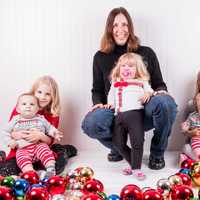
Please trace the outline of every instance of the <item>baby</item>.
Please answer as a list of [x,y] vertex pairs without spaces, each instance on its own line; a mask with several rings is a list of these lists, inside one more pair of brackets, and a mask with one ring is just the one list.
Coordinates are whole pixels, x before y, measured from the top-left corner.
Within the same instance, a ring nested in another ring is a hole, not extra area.
[[[3,131],[3,138],[4,142],[3,151],[0,152],[0,155],[5,155],[10,152],[10,148],[17,148],[16,156],[16,160],[18,165],[20,169],[24,172],[31,170],[34,170],[32,164],[34,162],[37,160],[41,160],[42,164],[46,167],[46,173],[44,177],[50,177],[55,175],[55,160],[54,155],[47,144],[41,141],[34,143],[28,140],[28,136],[31,134],[31,130],[36,129],[45,134],[54,138],[54,139],[59,141],[63,136],[61,132],[59,131],[53,126],[42,116],[36,113],[39,111],[39,104],[38,100],[34,95],[27,93],[19,95],[16,108],[19,114],[10,121],[7,126]],[[21,136],[17,139],[12,139],[12,132],[21,132]]]

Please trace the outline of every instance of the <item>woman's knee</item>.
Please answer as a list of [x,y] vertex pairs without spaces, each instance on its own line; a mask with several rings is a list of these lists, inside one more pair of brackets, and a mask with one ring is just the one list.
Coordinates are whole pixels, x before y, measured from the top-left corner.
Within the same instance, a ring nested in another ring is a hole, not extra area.
[[96,110],[87,114],[82,122],[82,126],[81,126],[85,134],[86,133],[89,137],[94,138],[107,138],[111,136],[111,129],[113,121],[114,116],[114,112],[112,110],[108,109],[96,109]]
[[145,115],[149,116],[153,116],[154,114],[158,114],[168,116],[174,121],[174,120],[176,116],[177,110],[177,106],[174,100],[171,96],[167,95],[159,95],[151,98],[150,102],[145,106]]

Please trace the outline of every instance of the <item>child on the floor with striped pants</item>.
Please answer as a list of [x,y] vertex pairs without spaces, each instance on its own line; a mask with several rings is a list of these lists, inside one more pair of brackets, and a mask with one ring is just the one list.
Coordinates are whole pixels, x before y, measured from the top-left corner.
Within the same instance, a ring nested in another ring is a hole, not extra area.
[[181,162],[189,157],[195,160],[200,160],[200,71],[197,76],[196,89],[196,93],[193,100],[193,103],[195,107],[195,111],[189,114],[189,115],[185,122],[183,122],[181,126],[182,130],[190,139],[190,144],[185,144],[183,149],[183,153],[181,154],[180,161],[180,165],[181,163]]
[[[54,155],[47,144],[42,142],[34,143],[27,141],[26,137],[29,137],[31,130],[35,129],[40,130],[40,132],[49,136],[59,141],[62,137],[62,133],[59,131],[52,125],[42,116],[36,113],[39,111],[39,102],[37,98],[33,95],[29,93],[25,93],[20,95],[18,99],[16,108],[19,114],[13,118],[3,130],[3,140],[5,145],[3,149],[7,154],[11,148],[17,148],[16,156],[16,160],[19,167],[23,172],[34,170],[32,164],[35,160],[40,160],[46,169],[46,173],[42,176],[48,178],[52,176],[55,175],[55,160]],[[10,133],[14,131],[24,131],[23,135],[17,139],[13,140]]]

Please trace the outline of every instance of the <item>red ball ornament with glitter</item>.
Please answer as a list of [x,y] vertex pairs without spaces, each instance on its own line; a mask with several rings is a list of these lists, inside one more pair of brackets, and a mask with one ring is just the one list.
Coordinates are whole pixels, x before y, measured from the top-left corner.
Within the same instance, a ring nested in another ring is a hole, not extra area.
[[90,193],[103,192],[104,188],[103,184],[98,180],[97,179],[93,179],[88,181],[87,181],[83,188],[83,191],[85,194]]
[[195,161],[191,159],[188,159],[184,160],[181,164],[181,168],[191,169],[192,165],[196,162]]
[[3,200],[14,200],[15,198],[13,195],[13,193],[11,189],[12,188],[9,188],[5,186],[0,186],[0,199]]
[[47,188],[49,192],[51,195],[62,194],[65,192],[66,188],[66,181],[63,177],[59,176],[54,176],[50,178],[49,178],[47,182]]
[[90,194],[85,195],[80,199],[83,200],[102,200],[104,199],[97,194],[90,193]]
[[26,200],[50,200],[50,198],[51,200],[50,195],[47,191],[45,187],[35,187],[31,189],[27,192],[27,193],[25,197]]
[[35,184],[39,183],[39,179],[40,179],[38,175],[35,171],[26,171],[28,172],[24,172],[21,176],[21,178],[26,180],[30,183],[28,184]]
[[154,189],[148,189],[150,190],[146,190],[143,194],[143,196],[142,200],[163,200],[163,198],[161,194],[157,191]]
[[171,199],[174,200],[189,200],[194,197],[193,191],[192,190],[189,186],[183,185],[176,185],[172,187],[171,195]]
[[129,184],[129,185],[124,186],[121,191],[120,194],[120,199],[129,199],[138,200],[142,200],[142,190],[137,186],[133,184]]
[[182,173],[176,173],[176,175],[177,175],[181,178],[184,185],[186,185],[191,186],[192,182],[192,181],[189,175]]

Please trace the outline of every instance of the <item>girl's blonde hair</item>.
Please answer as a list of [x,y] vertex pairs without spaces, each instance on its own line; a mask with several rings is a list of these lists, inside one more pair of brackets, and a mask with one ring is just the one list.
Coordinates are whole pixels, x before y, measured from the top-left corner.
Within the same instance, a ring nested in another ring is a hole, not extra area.
[[112,81],[116,81],[121,80],[120,73],[120,66],[123,64],[127,64],[131,66],[136,66],[136,70],[135,79],[139,79],[148,81],[150,80],[150,76],[145,65],[141,56],[135,53],[126,53],[121,56],[120,56],[116,65],[112,71],[111,73],[111,77]]
[[196,88],[196,92],[195,97],[199,92],[200,94],[200,70],[197,75]]
[[46,112],[53,114],[55,116],[59,116],[60,114],[61,109],[60,102],[60,98],[59,93],[58,86],[56,82],[52,77],[48,76],[43,76],[39,78],[33,83],[32,88],[31,87],[30,93],[35,94],[35,92],[39,86],[40,84],[44,84],[50,87],[51,93],[51,99],[52,97],[50,104],[48,105],[44,108]]
[[[194,104],[196,107],[197,109],[198,105],[196,104],[200,104],[200,71],[199,71],[197,75],[196,88],[195,95],[193,99]],[[197,102],[198,100],[199,102]]]

